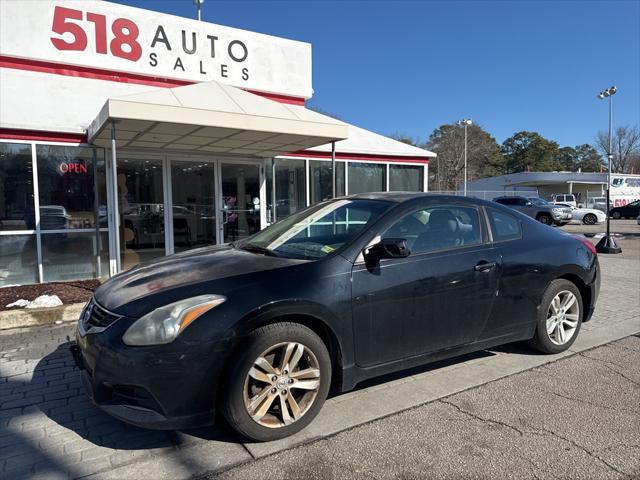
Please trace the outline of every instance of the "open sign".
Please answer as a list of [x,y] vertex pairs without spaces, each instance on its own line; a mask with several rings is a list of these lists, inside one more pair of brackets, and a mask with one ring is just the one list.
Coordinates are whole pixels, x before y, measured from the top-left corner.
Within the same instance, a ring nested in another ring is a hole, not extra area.
[[71,173],[88,174],[88,170],[86,165],[82,163],[73,163],[61,162],[58,167],[59,171],[64,174]]

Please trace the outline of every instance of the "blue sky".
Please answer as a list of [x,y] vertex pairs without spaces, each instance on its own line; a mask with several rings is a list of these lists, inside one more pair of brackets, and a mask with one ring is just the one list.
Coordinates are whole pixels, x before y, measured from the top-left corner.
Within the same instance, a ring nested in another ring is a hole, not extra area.
[[[536,131],[564,146],[591,143],[596,132],[607,125],[607,104],[595,97],[600,90],[614,84],[620,89],[614,98],[614,125],[640,124],[640,0],[586,1],[314,1],[225,1],[205,0],[203,14],[204,21],[310,42],[313,47],[313,83],[315,94],[309,103],[359,126],[384,134],[399,132],[424,139],[439,125],[465,117],[472,117],[501,142],[516,131],[527,130]],[[121,3],[193,18],[196,10],[191,0],[165,0],[159,1],[117,0]]]

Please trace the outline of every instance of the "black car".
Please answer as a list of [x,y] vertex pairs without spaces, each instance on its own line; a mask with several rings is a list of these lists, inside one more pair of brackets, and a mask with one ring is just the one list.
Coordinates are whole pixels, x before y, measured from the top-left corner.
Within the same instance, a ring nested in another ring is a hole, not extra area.
[[627,218],[636,219],[640,214],[640,200],[636,200],[625,205],[613,208],[610,209],[610,216],[615,219]]
[[256,441],[272,440],[292,434],[307,425],[319,411],[330,389],[344,393],[365,379],[509,342],[526,340],[545,353],[563,352],[574,342],[583,321],[591,319],[600,285],[598,260],[591,242],[554,230],[502,205],[476,199],[426,194],[382,193],[354,195],[320,203],[301,211],[238,243],[192,250],[149,263],[117,275],[98,288],[79,321],[73,351],[92,401],[106,412],[129,423],[150,428],[176,429],[213,424],[216,410],[241,434]]

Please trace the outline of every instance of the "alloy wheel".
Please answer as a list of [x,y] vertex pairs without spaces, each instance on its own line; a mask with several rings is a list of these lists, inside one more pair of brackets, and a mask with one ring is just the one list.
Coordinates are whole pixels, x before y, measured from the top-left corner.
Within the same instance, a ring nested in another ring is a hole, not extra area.
[[597,222],[597,219],[595,215],[591,214],[587,214],[584,218],[583,220],[585,224],[589,225],[593,225],[594,224]]
[[312,406],[318,394],[321,383],[321,372],[318,361],[314,353],[307,347],[300,343],[286,342],[272,346],[261,354],[254,362],[246,377],[243,392],[245,408],[250,417],[260,425],[270,428],[278,428],[290,425],[300,419]]
[[560,346],[565,344],[571,340],[575,333],[578,326],[580,311],[579,303],[575,295],[571,292],[567,290],[563,290],[554,297],[549,306],[547,314],[546,323],[547,333],[551,342]]

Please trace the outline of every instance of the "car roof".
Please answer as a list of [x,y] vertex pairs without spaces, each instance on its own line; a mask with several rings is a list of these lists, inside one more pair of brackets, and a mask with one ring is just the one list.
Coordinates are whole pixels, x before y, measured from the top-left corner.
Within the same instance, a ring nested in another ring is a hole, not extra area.
[[369,193],[362,193],[345,196],[340,198],[384,201],[399,204],[424,200],[461,203],[466,203],[474,205],[492,205],[492,202],[475,197],[470,196],[439,194],[441,193],[419,192],[371,192]]

